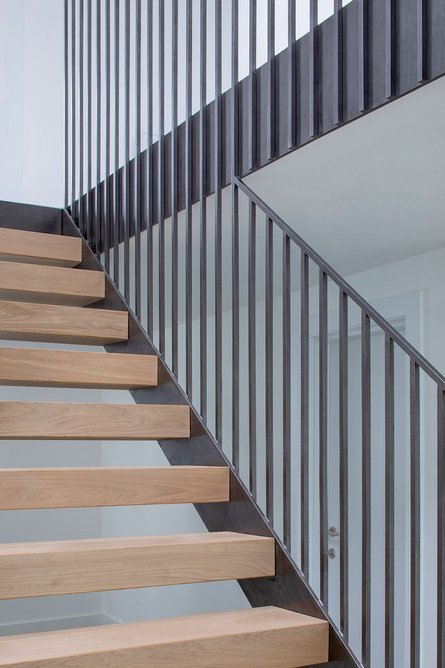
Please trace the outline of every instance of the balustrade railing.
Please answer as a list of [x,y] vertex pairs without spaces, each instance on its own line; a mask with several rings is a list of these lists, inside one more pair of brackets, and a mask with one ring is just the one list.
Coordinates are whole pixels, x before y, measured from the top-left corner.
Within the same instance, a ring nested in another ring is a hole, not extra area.
[[[283,73],[280,46],[286,51],[285,150],[299,145],[301,98],[300,3],[248,0],[114,0],[66,0],[66,127],[66,203],[72,217],[220,445],[334,625],[364,667],[444,666],[445,464],[445,380],[406,339],[403,317],[389,323],[322,259],[241,180],[240,174],[261,165],[259,137],[266,136],[267,161],[279,157],[282,139],[277,120],[281,113],[278,82]],[[317,1],[309,0],[306,118],[311,138],[323,130],[322,80]],[[345,113],[344,16],[340,1],[333,2],[333,125],[348,119]],[[369,109],[369,2],[352,3],[359,29],[358,110]],[[388,20],[385,99],[396,95],[395,3],[386,1]],[[426,79],[425,3],[418,1],[418,76]],[[256,107],[265,100],[265,114]]]

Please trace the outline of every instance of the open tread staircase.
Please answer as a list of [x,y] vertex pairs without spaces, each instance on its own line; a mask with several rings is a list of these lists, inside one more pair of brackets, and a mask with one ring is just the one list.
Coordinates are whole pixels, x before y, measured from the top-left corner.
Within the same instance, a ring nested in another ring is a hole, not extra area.
[[[319,664],[328,661],[328,622],[275,606],[162,620],[0,637],[0,667],[36,667],[151,666],[158,668],[191,667],[294,668]],[[0,544],[0,596],[1,600],[232,579],[269,578],[275,576],[275,543],[272,537],[230,532],[215,532],[199,534]],[[76,268],[82,261],[82,241],[77,238],[2,228],[0,232],[0,339],[98,345],[127,341],[129,324],[128,312],[84,307],[105,298],[105,274]],[[227,503],[230,499],[230,471],[222,466],[177,466],[158,468],[42,468],[0,469],[0,510],[7,510],[180,503]],[[141,440],[185,439],[191,436],[191,414],[189,406],[157,403],[136,405],[0,401],[0,439]],[[159,381],[157,357],[149,355],[2,347],[0,351],[0,381],[1,385],[121,389],[155,388]]]

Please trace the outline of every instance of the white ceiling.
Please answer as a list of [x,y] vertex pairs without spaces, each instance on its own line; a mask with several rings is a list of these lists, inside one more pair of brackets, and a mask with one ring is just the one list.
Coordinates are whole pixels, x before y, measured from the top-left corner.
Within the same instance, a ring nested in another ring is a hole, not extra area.
[[274,210],[344,276],[407,257],[445,246],[445,78],[442,78],[317,140],[256,172],[245,180]]

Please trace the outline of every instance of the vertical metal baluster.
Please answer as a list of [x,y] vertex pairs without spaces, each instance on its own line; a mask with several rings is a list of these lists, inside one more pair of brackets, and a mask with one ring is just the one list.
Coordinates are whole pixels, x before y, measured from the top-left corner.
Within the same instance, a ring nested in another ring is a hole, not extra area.
[[147,3],[147,71],[146,75],[147,79],[147,145],[146,158],[147,162],[146,167],[146,192],[147,240],[147,332],[151,338],[153,335],[153,294],[154,290],[153,271],[153,4],[151,1]]
[[421,537],[420,515],[421,511],[420,490],[421,483],[420,470],[421,463],[420,446],[420,390],[419,367],[415,361],[411,359],[410,364],[410,497],[411,501],[410,516],[411,553],[410,590],[411,597],[410,604],[410,641],[411,657],[410,664],[411,668],[420,668],[420,639],[421,573],[420,543]]
[[87,6],[87,79],[87,145],[86,149],[87,171],[87,192],[85,200],[85,214],[86,218],[85,235],[90,246],[93,247],[93,225],[95,226],[94,200],[92,192],[92,162],[93,158],[92,151],[92,0],[86,0]]
[[222,11],[221,0],[215,0],[215,415],[216,437],[217,442],[221,445],[222,431],[222,217],[221,174],[222,170],[221,157],[221,134],[221,120],[222,113],[221,109],[222,45],[222,36],[221,15]]
[[283,336],[282,346],[283,356],[282,362],[283,366],[283,487],[283,543],[290,550],[292,533],[291,498],[291,485],[292,477],[291,466],[292,462],[291,441],[291,404],[292,400],[291,393],[291,310],[290,291],[291,285],[290,262],[290,238],[284,234],[283,239]]
[[249,169],[254,170],[257,164],[257,75],[256,71],[257,67],[257,0],[250,0],[249,5],[249,83],[248,106],[248,114],[249,130],[248,134],[249,148]]
[[328,606],[328,596],[329,592],[328,581],[329,576],[328,557],[328,436],[328,309],[327,276],[324,271],[320,270],[319,281],[319,460],[320,536],[320,599],[327,610]]
[[309,579],[309,259],[306,253],[302,250],[301,261],[301,437],[301,554],[301,568],[304,575]]
[[334,126],[343,122],[343,23],[342,0],[334,0],[334,10],[333,39],[334,43],[333,64],[333,83],[334,89],[333,98]]
[[104,237],[105,259],[105,268],[108,273],[110,270],[110,230],[112,210],[112,192],[110,180],[111,154],[111,73],[110,69],[111,59],[111,17],[110,19],[111,7],[110,2],[105,2],[105,86],[106,90],[105,99],[105,114],[106,118],[105,141],[105,194]]
[[445,483],[445,386],[438,386],[437,397],[437,581],[436,585],[437,591],[437,667],[445,665]]
[[428,4],[428,0],[417,0],[417,77],[418,83],[422,83],[428,79],[428,16],[427,8]]
[[310,0],[310,30],[309,35],[310,43],[309,66],[309,136],[313,137],[319,133],[319,120],[320,112],[319,108],[318,89],[318,0]]
[[396,43],[396,11],[395,0],[386,0],[386,62],[385,85],[385,90],[386,98],[389,99],[396,95],[396,60],[397,56]]
[[64,205],[66,209],[69,204],[69,109],[69,90],[68,86],[69,68],[69,25],[68,4],[68,0],[64,0]]
[[[240,351],[239,346],[239,243],[239,195],[238,186],[233,183],[232,188],[232,389],[232,460],[236,470],[239,470],[239,405],[240,401],[239,372]],[[232,179],[239,173],[239,144],[238,69],[238,0],[232,0],[232,35],[231,58],[232,74],[231,118],[232,142],[231,148],[232,156]]]
[[297,144],[296,88],[296,0],[288,0],[288,148],[293,148]]
[[141,0],[136,0],[135,15],[136,26],[135,45],[135,80],[136,114],[135,123],[136,143],[134,165],[136,204],[135,229],[135,264],[134,268],[135,272],[134,276],[135,280],[135,313],[138,319],[140,319],[141,313],[141,231],[143,212],[143,205],[141,175],[141,64],[142,50],[141,52],[142,30],[141,25],[142,15]]
[[348,494],[349,490],[348,477],[349,473],[348,424],[348,298],[346,292],[340,291],[339,300],[339,465],[340,469],[339,478],[340,504],[340,627],[347,641],[349,634],[349,501]]
[[79,70],[79,227],[82,233],[85,234],[84,225],[84,199],[83,195],[84,183],[84,0],[79,0],[79,58],[78,62]]
[[199,162],[200,184],[199,188],[200,206],[200,406],[201,414],[205,420],[207,416],[207,199],[207,118],[206,114],[207,106],[207,0],[201,0],[200,55],[200,110],[199,141],[200,151]]
[[371,448],[371,360],[370,337],[370,318],[366,312],[362,310],[361,337],[361,375],[362,393],[361,400],[362,406],[361,410],[362,418],[362,658],[364,665],[371,666],[371,529],[371,514],[372,500],[371,469],[372,465]]
[[267,42],[268,68],[268,79],[267,84],[268,88],[267,127],[268,138],[267,147],[267,154],[268,160],[272,160],[275,156],[276,152],[276,104],[275,83],[276,73],[275,50],[275,0],[268,0],[268,19]]
[[113,235],[114,247],[114,255],[113,259],[114,271],[114,282],[119,287],[119,249],[120,233],[121,211],[121,185],[119,161],[120,157],[120,149],[119,145],[120,131],[120,111],[119,107],[120,99],[120,65],[119,61],[120,53],[120,0],[115,0],[114,21],[114,86],[115,90],[114,99],[114,175],[113,179],[114,193]]
[[172,0],[172,89],[171,98],[172,102],[171,111],[172,124],[171,143],[171,202],[172,224],[172,311],[171,315],[172,319],[172,371],[177,378],[178,372],[178,177],[177,158],[178,154],[177,139],[178,113],[178,0]]
[[71,0],[71,214],[74,221],[78,224],[76,206],[76,195],[77,165],[76,161],[77,149],[76,126],[77,122],[76,89],[76,0]]
[[186,351],[186,393],[191,399],[193,388],[193,368],[192,363],[193,347],[192,316],[193,282],[192,253],[193,249],[192,222],[192,180],[193,176],[192,157],[192,94],[193,72],[193,9],[192,0],[187,0],[186,9],[186,128],[185,159],[186,163],[185,170],[185,205],[186,227]]
[[394,510],[395,492],[394,483],[395,431],[395,421],[394,417],[395,401],[394,362],[394,340],[386,333],[385,338],[385,668],[394,668],[394,631],[395,591],[394,587],[395,573],[394,550],[394,525],[395,521]]
[[102,111],[102,101],[101,97],[102,81],[101,55],[102,41],[101,10],[101,0],[98,0],[96,7],[96,76],[97,80],[96,85],[97,102],[96,107],[96,198],[95,206],[96,208],[96,222],[95,247],[96,255],[100,258],[102,243],[102,233],[101,233],[103,218],[102,210],[101,173],[101,161],[102,143],[101,139]]
[[130,170],[130,85],[131,53],[130,49],[131,41],[131,31],[130,0],[125,0],[125,36],[124,85],[124,117],[125,131],[124,135],[125,145],[125,184],[124,188],[125,196],[124,200],[125,204],[124,225],[124,295],[127,303],[130,303],[130,236],[132,209],[131,177]]
[[249,489],[254,499],[256,499],[257,493],[257,422],[256,399],[256,205],[249,200],[248,271],[248,352],[249,396]]
[[159,28],[158,47],[159,47],[158,66],[158,119],[159,129],[158,152],[158,194],[159,260],[158,266],[159,278],[159,298],[158,302],[159,312],[159,350],[162,356],[165,356],[165,224],[165,201],[164,184],[165,180],[164,175],[164,141],[165,89],[164,81],[165,73],[165,5],[164,0],[159,0],[158,6],[159,10],[158,24]]
[[265,250],[265,418],[266,426],[265,430],[266,446],[266,515],[273,526],[274,516],[274,432],[273,413],[274,407],[273,403],[274,391],[273,336],[273,319],[274,315],[273,302],[273,223],[272,218],[266,218]]
[[367,110],[369,106],[369,13],[368,0],[359,0],[359,75],[359,111],[363,112]]

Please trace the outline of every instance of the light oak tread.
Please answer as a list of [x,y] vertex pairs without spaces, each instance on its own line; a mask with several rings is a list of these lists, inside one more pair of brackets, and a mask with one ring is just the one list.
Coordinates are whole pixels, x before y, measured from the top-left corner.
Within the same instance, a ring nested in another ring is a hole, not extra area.
[[5,385],[118,389],[131,389],[156,386],[158,381],[158,362],[156,356],[152,355],[79,351],[50,350],[21,348],[0,348],[0,384]]
[[71,440],[157,440],[173,438],[188,438],[190,434],[190,408],[185,405],[164,405],[156,404],[142,405],[114,404],[29,402],[0,402],[0,439]]
[[0,599],[8,599],[169,585],[211,581],[273,576],[275,572],[275,547],[273,538],[228,532],[140,537],[4,544],[0,546]]
[[125,505],[224,502],[229,501],[229,469],[225,467],[189,466],[165,467],[127,467],[35,468],[0,469],[0,510],[8,510],[44,508],[91,507]]
[[328,623],[299,613],[273,607],[265,607],[236,611],[194,615],[186,617],[41,633],[0,638],[0,667],[5,668],[38,668],[49,665],[59,668],[90,668],[94,665],[115,668],[125,665],[130,668],[144,665],[159,668],[251,668],[296,668],[328,662]]
[[33,264],[15,263],[0,261],[0,299],[4,299],[37,303],[61,304],[83,306],[105,298],[105,276],[103,272]]
[[120,311],[47,304],[39,304],[4,300],[0,300],[0,338],[4,339],[101,345],[128,340],[128,312]]
[[82,241],[78,238],[52,234],[27,231],[4,228],[0,228],[0,260],[8,260],[31,263],[72,267],[82,262]]

